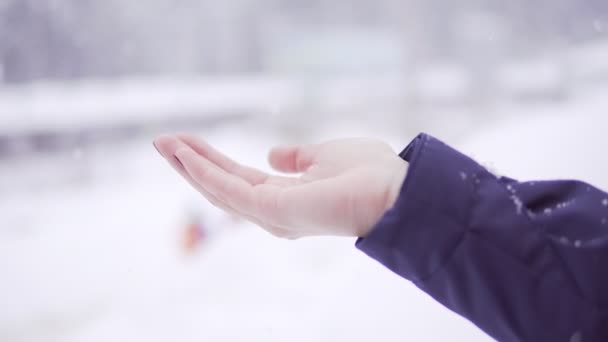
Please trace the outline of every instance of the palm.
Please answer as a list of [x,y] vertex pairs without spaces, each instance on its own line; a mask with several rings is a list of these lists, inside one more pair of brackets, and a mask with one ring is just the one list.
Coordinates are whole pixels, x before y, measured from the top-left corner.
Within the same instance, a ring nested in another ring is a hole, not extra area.
[[355,235],[362,236],[385,211],[394,193],[394,183],[404,176],[405,164],[387,145],[373,140],[359,139],[340,140],[317,145],[275,148],[269,155],[270,164],[280,172],[301,174],[297,177],[273,176],[236,163],[204,142],[189,136],[160,137],[155,144],[163,156],[200,192],[215,205],[227,211],[243,216],[278,236],[293,238],[311,235]]

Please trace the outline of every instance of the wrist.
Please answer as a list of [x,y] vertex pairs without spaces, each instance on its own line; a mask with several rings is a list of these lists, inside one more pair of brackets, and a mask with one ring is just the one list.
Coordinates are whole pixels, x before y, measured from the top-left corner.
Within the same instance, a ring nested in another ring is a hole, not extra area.
[[384,193],[382,197],[383,199],[379,206],[373,206],[377,208],[368,214],[372,215],[371,220],[361,220],[368,223],[356,231],[356,237],[365,238],[371,231],[378,221],[385,215],[387,211],[393,208],[399,198],[403,184],[405,180],[408,168],[408,163],[400,158],[397,157],[398,159],[396,163],[390,167],[390,174],[387,175]]
[[406,176],[407,176],[408,164],[405,160],[399,158],[398,163],[397,162],[395,168],[387,195],[385,206],[385,211],[392,209],[396,203],[400,195]]

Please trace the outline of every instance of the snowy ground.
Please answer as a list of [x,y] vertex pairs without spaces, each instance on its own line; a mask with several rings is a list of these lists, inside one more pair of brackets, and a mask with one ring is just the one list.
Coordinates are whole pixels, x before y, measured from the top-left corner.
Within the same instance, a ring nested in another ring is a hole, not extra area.
[[[277,240],[245,223],[236,223],[204,203],[157,157],[149,137],[122,147],[74,154],[64,161],[68,168],[78,164],[86,175],[77,185],[18,192],[0,200],[0,341],[54,341],[67,342],[128,341],[424,341],[487,341],[491,340],[466,321],[454,315],[409,284],[358,252],[350,239],[311,239],[293,242]],[[455,127],[462,127],[459,117],[445,117],[431,125],[419,126],[474,155],[479,160],[511,176],[523,178],[581,178],[608,189],[608,161],[604,133],[608,127],[608,101],[603,90],[578,96],[570,102],[521,106],[505,105],[495,119],[471,120],[467,138],[449,133]],[[271,129],[250,123],[200,133],[239,160],[264,167],[266,148],[287,138]],[[184,256],[179,249],[179,233],[191,208],[203,210],[207,225],[215,231],[212,240],[197,256]],[[316,131],[309,139],[369,133],[369,124],[332,124]],[[383,136],[400,150],[410,137],[393,136],[379,132],[366,135]],[[406,130],[416,132],[416,122]]]
[[[315,239],[293,242],[279,241],[246,224],[231,224],[228,218],[208,207],[180,181],[156,154],[149,141],[141,141],[115,155],[104,157],[104,162],[127,166],[121,176],[111,173],[97,175],[93,184],[57,191],[20,194],[1,204],[4,231],[0,244],[0,271],[4,275],[0,287],[0,341],[106,341],[110,340],[183,341],[328,341],[341,340],[366,341],[379,335],[398,342],[405,337],[420,340],[444,340],[453,335],[475,337],[480,341],[487,340],[470,325],[443,309],[408,283],[393,275],[354,249],[353,240]],[[245,128],[206,134],[207,138],[244,160],[259,164],[264,161],[264,150],[279,138],[264,130]],[[190,208],[198,205],[205,210],[208,225],[217,229],[213,242],[197,256],[189,258],[181,254],[178,245],[179,231]],[[234,141],[234,134],[244,140]]]

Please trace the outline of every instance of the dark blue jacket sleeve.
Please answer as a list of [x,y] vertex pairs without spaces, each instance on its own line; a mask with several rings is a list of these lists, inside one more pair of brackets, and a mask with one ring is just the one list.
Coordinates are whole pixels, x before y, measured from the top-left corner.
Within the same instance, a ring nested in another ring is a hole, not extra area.
[[390,269],[413,283],[448,308],[468,319],[498,341],[552,341],[575,342],[608,341],[608,194],[582,182],[564,181],[520,182],[508,178],[496,176],[474,161],[430,136],[422,134],[400,155],[411,164],[396,205],[389,210],[366,238],[357,241],[358,248]]

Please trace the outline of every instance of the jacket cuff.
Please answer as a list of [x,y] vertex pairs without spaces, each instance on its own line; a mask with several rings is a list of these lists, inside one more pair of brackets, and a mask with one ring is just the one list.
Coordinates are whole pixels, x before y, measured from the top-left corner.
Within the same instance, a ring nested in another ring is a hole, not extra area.
[[386,212],[367,237],[359,239],[356,243],[357,248],[398,274],[414,282],[422,281],[430,277],[447,263],[467,231],[469,224],[469,213],[475,201],[476,186],[481,182],[481,178],[492,176],[476,162],[438,140],[426,134],[421,134],[399,155],[409,163],[408,173],[394,207]]

